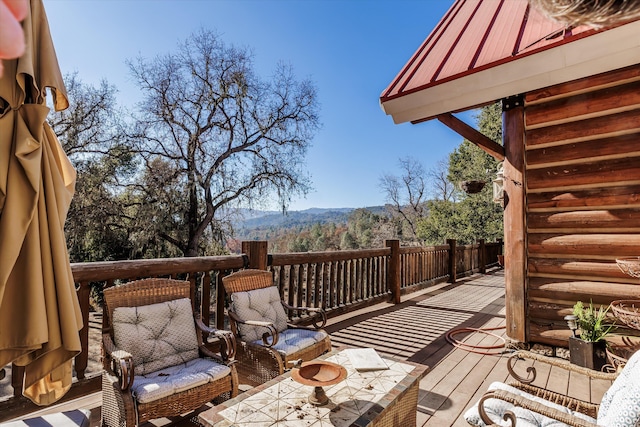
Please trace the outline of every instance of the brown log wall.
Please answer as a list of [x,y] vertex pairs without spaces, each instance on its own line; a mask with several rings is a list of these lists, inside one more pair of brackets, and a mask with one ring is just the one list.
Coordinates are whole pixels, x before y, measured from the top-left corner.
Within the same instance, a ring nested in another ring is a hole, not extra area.
[[616,299],[640,299],[640,280],[625,275],[616,267],[615,258],[640,255],[640,65],[629,68],[529,93],[525,97],[525,158],[527,257],[527,319],[528,341],[565,346],[569,332],[563,319],[577,300],[606,305]]

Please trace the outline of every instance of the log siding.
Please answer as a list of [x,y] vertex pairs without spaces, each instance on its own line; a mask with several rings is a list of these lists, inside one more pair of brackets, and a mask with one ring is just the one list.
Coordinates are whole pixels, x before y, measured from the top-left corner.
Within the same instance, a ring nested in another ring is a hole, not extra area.
[[525,94],[524,112],[525,134],[527,293],[527,321],[528,341],[554,345],[566,345],[568,331],[563,316],[570,313],[572,305],[578,300],[605,305],[616,299],[640,299],[640,281],[624,274],[616,267],[615,258],[640,255],[640,65]]

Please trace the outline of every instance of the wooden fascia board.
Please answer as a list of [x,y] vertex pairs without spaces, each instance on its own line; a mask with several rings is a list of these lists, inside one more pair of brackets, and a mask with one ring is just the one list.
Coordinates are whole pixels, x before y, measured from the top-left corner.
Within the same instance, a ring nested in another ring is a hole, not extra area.
[[503,161],[505,157],[505,152],[504,147],[494,141],[477,130],[467,124],[450,113],[437,115],[437,119],[451,129],[479,147],[499,161]]

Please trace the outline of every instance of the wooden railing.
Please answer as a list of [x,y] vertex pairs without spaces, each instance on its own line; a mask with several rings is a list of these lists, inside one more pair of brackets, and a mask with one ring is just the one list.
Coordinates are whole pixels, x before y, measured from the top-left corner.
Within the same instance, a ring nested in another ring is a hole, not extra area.
[[[90,303],[91,289],[113,286],[121,282],[146,277],[171,277],[189,280],[196,285],[197,292],[193,297],[203,319],[218,328],[225,328],[225,295],[220,279],[234,271],[245,268],[257,268],[272,271],[283,299],[293,306],[323,307],[331,317],[385,300],[400,302],[401,294],[444,281],[455,282],[457,277],[479,271],[484,272],[487,266],[497,265],[497,255],[502,252],[502,243],[485,244],[481,241],[475,245],[457,246],[455,240],[449,240],[446,245],[419,247],[400,247],[398,240],[390,240],[384,248],[363,250],[274,254],[267,254],[267,242],[242,242],[242,255],[83,263],[71,264],[85,326],[80,332],[83,351],[75,358],[76,383],[62,400],[68,400],[100,390],[100,368],[88,369],[90,360],[100,360],[100,337],[98,331],[92,330],[94,346],[90,345],[90,312],[96,309],[99,318],[101,307],[93,308]],[[10,373],[10,387],[7,379],[0,381],[0,422],[34,411],[38,408],[21,395],[23,369],[17,366],[5,367]],[[304,322],[309,319],[300,318],[294,313],[292,322]]]

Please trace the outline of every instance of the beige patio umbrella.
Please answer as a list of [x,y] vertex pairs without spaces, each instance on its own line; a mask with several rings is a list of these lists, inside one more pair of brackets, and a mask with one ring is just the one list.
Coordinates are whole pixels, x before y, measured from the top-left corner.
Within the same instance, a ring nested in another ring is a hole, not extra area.
[[82,318],[70,267],[63,227],[74,190],[75,171],[46,120],[49,110],[45,102],[45,91],[48,87],[54,109],[61,110],[68,107],[68,101],[52,41],[42,0],[31,0],[31,11],[23,23],[27,51],[18,59],[4,62],[4,72],[0,80],[0,367],[12,362],[25,368],[23,394],[38,404],[47,405],[61,398],[71,386],[73,357],[81,351],[79,332],[82,326]]

